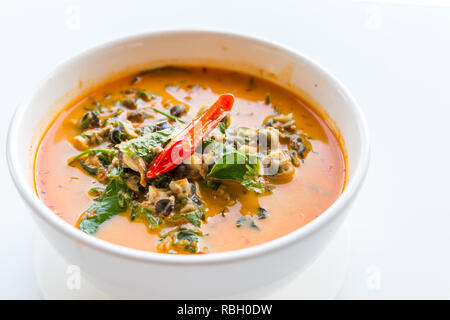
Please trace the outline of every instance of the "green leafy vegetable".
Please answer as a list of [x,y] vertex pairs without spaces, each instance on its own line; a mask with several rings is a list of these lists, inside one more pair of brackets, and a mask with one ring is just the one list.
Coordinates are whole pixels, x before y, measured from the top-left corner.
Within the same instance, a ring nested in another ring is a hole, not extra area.
[[106,154],[102,152],[96,154],[98,158],[100,163],[105,167],[107,167],[110,163],[111,165],[112,159],[112,155],[115,153],[107,154]]
[[85,163],[84,161],[80,160],[79,161],[79,162],[83,169],[91,175],[95,175],[94,176],[98,174],[98,168],[94,166],[91,166]]
[[120,178],[116,178],[111,180],[98,200],[92,204],[84,214],[79,226],[79,229],[84,232],[91,235],[96,233],[101,224],[108,220],[119,213],[124,212],[128,207],[131,198],[130,191],[124,182]]
[[101,191],[102,192],[99,188],[94,187],[90,189],[89,189],[88,193],[93,196],[97,196],[100,195]]
[[153,96],[154,98],[155,96],[154,94],[150,94],[145,90],[139,89],[137,89],[135,90],[138,97],[147,102],[151,100],[152,100]]
[[185,249],[192,253],[196,253],[197,252],[197,248],[198,238],[200,234],[197,231],[188,229],[183,229],[179,230],[176,237],[179,244],[184,245]]
[[203,211],[200,209],[199,209],[186,213],[181,214],[173,217],[172,220],[177,220],[183,218],[187,219],[188,221],[194,225],[194,226],[199,227],[201,226],[201,221],[203,221],[205,220],[205,216]]
[[236,149],[232,146],[218,142],[218,141],[210,139],[204,139],[202,143],[202,146],[203,150],[207,150],[212,152],[217,155],[222,155],[226,153],[230,153],[236,151]]
[[264,185],[264,184],[249,177],[248,176],[245,180],[241,181],[241,183],[246,189],[251,190],[255,192],[260,194],[264,193],[266,189]]
[[225,145],[216,141],[209,140],[204,143],[208,147],[217,155],[221,155],[221,160],[216,162],[208,175],[208,178],[213,178],[221,180],[232,180],[240,182],[243,186],[249,190],[252,190],[258,193],[263,193],[265,190],[264,185],[260,182],[256,180],[259,174],[260,167],[259,160],[256,156],[239,152],[234,148],[228,145]]
[[143,71],[144,72],[139,73],[139,75],[156,74],[160,73],[177,72],[190,73],[192,72],[188,69],[183,68],[181,67],[169,65],[165,66],[164,66],[151,69]]
[[237,151],[229,152],[222,155],[222,159],[215,164],[211,170],[208,175],[209,178],[214,178],[224,180],[236,180],[240,181],[244,180],[244,176],[246,175],[248,170],[247,165],[249,161],[248,155],[241,153]]
[[218,127],[221,133],[226,134],[226,128],[227,130],[230,124],[230,115],[228,114],[218,125]]
[[160,144],[164,146],[171,140],[171,136],[175,129],[174,126],[160,131],[152,132],[149,130],[145,130],[143,134],[139,137],[120,144],[119,149],[126,154],[131,157],[143,157],[146,161],[150,161],[157,155],[151,150],[156,146]]
[[225,134],[226,132],[226,125],[222,122],[221,121],[218,125],[218,127],[221,133]]
[[102,154],[104,160],[106,160],[107,159],[110,163],[115,152],[114,150],[104,149],[91,149],[83,152],[72,158],[68,161],[68,165],[72,165],[75,161],[85,156],[90,155],[88,156],[94,155],[98,155]]
[[175,66],[168,65],[166,66],[160,67],[147,70],[141,72],[137,74],[131,82],[131,86],[141,80],[143,76],[150,75],[154,75],[167,73],[172,72],[176,72],[191,73],[191,70]]
[[268,105],[270,104],[271,98],[270,100],[270,95],[268,92],[265,96],[265,104]]
[[159,228],[159,227],[162,222],[158,217],[154,215],[152,211],[147,208],[141,206],[137,204],[133,204],[132,207],[131,216],[131,220],[135,220],[135,217],[140,216],[146,219],[150,224],[153,229]]
[[107,125],[110,121],[111,122],[117,121],[117,117],[122,113],[122,109],[121,111],[120,109],[116,111],[111,115],[105,118],[104,118],[103,122],[103,126]]

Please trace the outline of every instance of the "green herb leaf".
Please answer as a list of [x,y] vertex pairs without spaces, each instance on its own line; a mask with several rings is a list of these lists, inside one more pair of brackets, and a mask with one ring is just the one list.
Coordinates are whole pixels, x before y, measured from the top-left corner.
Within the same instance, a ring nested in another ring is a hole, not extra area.
[[191,73],[191,70],[177,66],[167,65],[168,66],[164,66],[151,69],[143,71],[144,72],[139,73],[139,75],[155,74],[172,72],[176,72]]
[[199,233],[193,230],[185,229],[183,229],[179,231],[177,235],[177,240],[181,241],[185,240],[191,244],[197,242],[198,240]]
[[131,214],[132,219],[133,221],[136,216],[140,216],[146,219],[150,224],[152,229],[160,228],[159,227],[162,222],[161,219],[156,216],[150,209],[143,207],[137,204],[133,204]]
[[218,127],[221,133],[226,134],[226,128],[227,130],[230,124],[230,115],[228,114],[218,125]]
[[201,221],[203,221],[205,220],[205,216],[203,211],[200,209],[199,209],[186,213],[181,214],[173,217],[172,220],[177,220],[183,218],[187,219],[188,221],[194,225],[194,226],[199,227],[201,226]]
[[103,124],[104,126],[108,124],[110,122],[112,122],[117,121],[117,117],[122,113],[122,110],[120,109],[118,110],[111,115],[107,117],[103,120]]
[[120,144],[118,149],[131,157],[143,157],[146,161],[150,161],[157,155],[152,151],[155,146],[160,144],[164,146],[170,141],[172,134],[175,130],[174,126],[160,131],[152,132],[149,130],[144,130],[143,135],[139,137]]
[[216,163],[208,174],[208,178],[213,178],[221,180],[234,180],[239,182],[247,189],[259,193],[263,193],[265,190],[264,185],[255,179],[259,176],[260,167],[259,160],[256,156],[242,153],[230,146],[214,141],[206,141],[207,146],[217,155],[221,155],[221,159]]
[[108,159],[109,161],[110,162],[115,153],[115,150],[109,149],[91,149],[83,152],[72,158],[68,161],[68,165],[72,165],[75,161],[83,157],[84,156],[96,155],[102,154],[104,158],[104,159]]
[[192,253],[196,253],[197,251],[197,246],[200,234],[197,231],[188,229],[182,229],[177,232],[177,243],[183,245],[186,250]]
[[216,163],[211,170],[208,175],[209,178],[214,178],[224,180],[236,180],[240,181],[244,180],[244,176],[246,175],[247,171],[246,163],[249,161],[246,155],[237,151],[235,151],[230,153],[226,153],[222,156],[221,163]]
[[225,134],[226,132],[226,128],[224,123],[222,122],[221,122],[217,125],[219,126],[217,126],[221,133]]
[[93,196],[98,196],[102,191],[98,188],[94,187],[90,189],[89,189],[88,193]]
[[241,181],[241,183],[246,189],[251,190],[259,194],[260,194],[264,193],[266,189],[263,183],[260,182],[249,178],[250,179],[248,179]]
[[120,179],[116,178],[116,179],[111,180],[100,197],[84,214],[79,226],[80,230],[88,234],[95,234],[103,223],[119,213],[124,212],[128,207],[131,198],[130,191],[124,182]]
[[136,89],[136,95],[143,100],[147,102],[149,102],[155,95],[152,94],[152,95],[145,90],[140,89]]
[[91,166],[85,163],[84,161],[80,160],[79,161],[79,162],[83,169],[91,175],[95,176],[96,175],[98,174],[98,168],[94,166]]
[[135,84],[141,80],[143,76],[150,75],[155,75],[167,73],[172,72],[176,72],[191,73],[191,70],[175,66],[168,65],[166,66],[160,67],[147,70],[141,72],[136,75],[131,82],[131,85]]

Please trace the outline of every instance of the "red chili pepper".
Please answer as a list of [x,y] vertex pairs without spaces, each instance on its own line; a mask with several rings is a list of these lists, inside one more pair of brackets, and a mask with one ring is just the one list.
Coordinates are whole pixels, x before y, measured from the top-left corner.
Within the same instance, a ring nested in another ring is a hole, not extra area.
[[184,160],[192,155],[197,147],[202,141],[220,122],[231,110],[234,103],[234,96],[230,94],[226,94],[219,96],[218,100],[207,110],[189,124],[170,141],[159,155],[152,162],[147,172],[147,178],[153,178],[173,169],[183,162]]

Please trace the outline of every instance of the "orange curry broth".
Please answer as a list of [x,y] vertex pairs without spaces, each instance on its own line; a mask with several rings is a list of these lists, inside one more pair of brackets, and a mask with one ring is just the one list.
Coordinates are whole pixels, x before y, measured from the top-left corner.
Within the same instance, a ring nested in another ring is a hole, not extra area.
[[[200,187],[200,197],[205,204],[204,211],[207,219],[201,228],[206,236],[200,237],[199,252],[220,252],[245,248],[272,240],[300,228],[324,212],[338,197],[344,188],[346,171],[344,156],[337,138],[326,124],[309,106],[293,93],[266,81],[256,78],[253,85],[250,76],[229,71],[202,68],[192,69],[192,73],[170,73],[147,76],[134,85],[129,85],[134,76],[128,76],[102,86],[63,110],[51,125],[40,143],[35,162],[35,185],[38,196],[48,207],[69,224],[76,226],[82,214],[93,202],[87,191],[100,183],[76,166],[67,166],[67,160],[80,152],[73,145],[73,137],[80,132],[75,123],[86,111],[83,107],[106,98],[112,101],[121,97],[120,91],[130,88],[144,89],[162,96],[164,101],[179,102],[189,106],[189,112],[181,118],[191,120],[202,105],[213,103],[221,93],[231,93],[237,98],[231,114],[231,126],[260,127],[265,118],[276,113],[293,113],[297,128],[302,130],[311,138],[312,150],[296,170],[292,180],[283,184],[277,184],[273,192],[259,195],[233,183],[228,183],[228,191],[237,197],[236,203],[223,212],[225,201],[214,197],[206,187]],[[155,251],[159,236],[155,231],[151,231],[142,220],[131,222],[127,212],[116,216],[103,224],[95,236],[110,242],[137,249]],[[236,227],[236,221],[241,215],[255,214],[260,206],[269,212],[268,218],[258,221],[259,230],[252,228]],[[200,87],[188,94],[187,90],[197,83]],[[265,104],[265,95],[270,92],[270,105]],[[157,114],[151,121],[165,117]],[[155,107],[166,110],[159,102]]]

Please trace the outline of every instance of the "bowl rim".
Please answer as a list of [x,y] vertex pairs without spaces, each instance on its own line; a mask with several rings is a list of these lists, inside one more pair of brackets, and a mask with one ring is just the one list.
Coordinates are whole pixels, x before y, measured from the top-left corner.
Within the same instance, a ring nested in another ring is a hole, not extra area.
[[[366,121],[361,109],[354,98],[344,85],[332,74],[318,63],[301,53],[288,47],[266,39],[245,34],[225,31],[194,29],[181,29],[177,30],[167,30],[149,31],[123,36],[92,46],[77,53],[57,64],[37,85],[24,101],[16,109],[9,126],[6,147],[6,156],[11,177],[20,195],[35,214],[63,236],[96,250],[119,257],[136,261],[175,265],[212,264],[243,260],[269,253],[292,244],[309,236],[333,220],[349,203],[357,193],[361,186],[368,169],[370,149],[369,144],[369,133]],[[20,168],[17,164],[18,154],[17,138],[19,126],[31,101],[39,91],[51,77],[73,61],[96,53],[117,45],[149,37],[180,34],[192,36],[205,35],[230,36],[275,49],[296,57],[311,66],[330,81],[334,87],[339,88],[342,94],[346,97],[349,107],[352,109],[361,139],[361,153],[356,162],[356,169],[353,173],[352,180],[348,182],[344,190],[335,202],[321,214],[309,223],[291,232],[273,240],[247,248],[223,252],[200,255],[172,255],[145,251],[131,248],[108,242],[86,234],[75,228],[53,213],[38,197]]]

